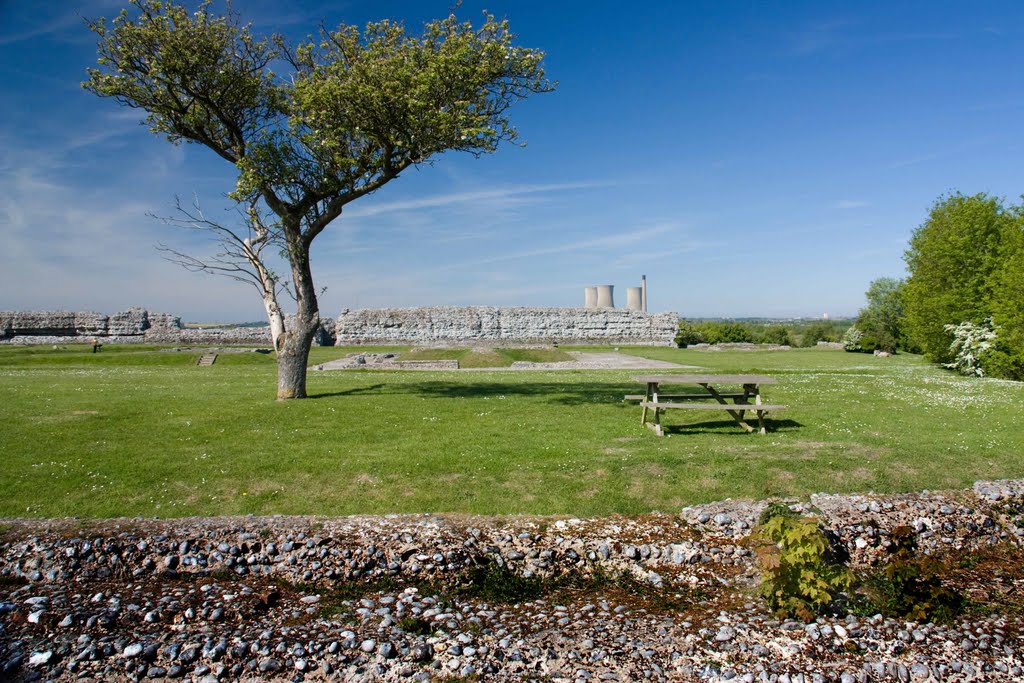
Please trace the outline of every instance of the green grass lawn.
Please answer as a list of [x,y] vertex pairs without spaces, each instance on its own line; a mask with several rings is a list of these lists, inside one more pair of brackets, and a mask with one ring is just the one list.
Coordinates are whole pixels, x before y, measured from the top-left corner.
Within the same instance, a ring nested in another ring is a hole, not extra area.
[[[980,478],[1024,477],[1024,384],[962,378],[906,354],[889,359],[817,349],[770,352],[711,352],[671,349],[621,349],[625,352],[702,367],[713,372],[771,373],[780,383],[766,389],[766,400],[791,407],[771,418],[768,436],[745,434],[724,415],[670,411],[667,425],[690,424],[659,439],[639,424],[640,408],[622,402],[622,395],[642,390],[630,377],[638,371],[345,371],[309,373],[310,400],[276,402],[274,358],[257,353],[222,354],[213,367],[196,367],[198,353],[168,352],[147,347],[107,345],[95,356],[86,348],[0,348],[0,516],[170,516],[259,513],[344,515],[362,513],[420,512],[609,514],[676,511],[687,504],[724,498],[802,495],[812,492],[899,491],[963,487]],[[343,357],[351,348],[317,348],[311,363]]]

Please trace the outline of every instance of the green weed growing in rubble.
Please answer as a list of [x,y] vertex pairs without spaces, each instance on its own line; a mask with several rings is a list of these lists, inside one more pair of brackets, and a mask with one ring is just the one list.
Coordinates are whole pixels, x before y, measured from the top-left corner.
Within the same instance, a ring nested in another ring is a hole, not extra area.
[[966,608],[966,599],[953,588],[946,585],[942,577],[948,573],[948,568],[935,557],[917,554],[914,530],[906,525],[894,528],[890,534],[890,556],[884,566],[863,579],[860,589],[867,601],[868,610],[889,616],[923,621],[950,622]]
[[771,609],[781,616],[798,618],[805,621],[811,621],[819,611],[829,606],[837,595],[850,587],[852,577],[848,569],[836,561],[829,539],[814,517],[796,517],[784,514],[773,516],[761,525],[755,534],[756,552],[762,568],[761,590]]

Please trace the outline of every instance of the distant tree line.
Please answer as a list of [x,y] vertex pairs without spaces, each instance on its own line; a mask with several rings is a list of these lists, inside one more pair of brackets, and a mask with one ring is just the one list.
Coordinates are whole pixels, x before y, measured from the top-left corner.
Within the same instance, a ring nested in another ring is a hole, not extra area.
[[983,193],[967,196],[957,192],[937,198],[926,221],[914,231],[904,256],[909,276],[904,280],[884,276],[871,282],[865,295],[867,303],[850,326],[849,321],[807,321],[783,324],[724,321],[681,321],[676,341],[679,346],[736,342],[785,344],[810,347],[821,341],[842,341],[846,350],[856,352],[905,351],[923,354],[930,360],[969,375],[1024,380],[1024,205],[1006,205],[1003,200]]
[[883,277],[872,282],[866,294],[867,304],[843,339],[847,349],[852,351],[903,350],[924,354],[928,359],[966,374],[1024,380],[1024,206],[1004,205],[1003,200],[983,194],[968,196],[956,192],[937,198],[926,221],[914,231],[904,256],[909,274],[905,281]]
[[681,320],[675,341],[678,346],[684,347],[702,344],[745,343],[785,345],[800,347],[814,347],[819,341],[834,342],[840,341],[845,331],[850,325],[850,320],[801,320],[780,322],[775,321],[687,320]]

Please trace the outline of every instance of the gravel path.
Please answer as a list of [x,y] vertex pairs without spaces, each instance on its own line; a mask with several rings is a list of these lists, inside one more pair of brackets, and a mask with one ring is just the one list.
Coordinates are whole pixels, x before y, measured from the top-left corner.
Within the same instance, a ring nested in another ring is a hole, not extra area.
[[[752,552],[742,543],[766,503],[724,502],[684,509],[681,514],[586,519],[525,517],[491,518],[439,515],[336,518],[257,517],[162,520],[7,520],[0,530],[0,681],[60,680],[321,681],[533,680],[540,681],[729,681],[791,683],[894,681],[1022,681],[1021,610],[975,616],[944,625],[841,614],[806,624],[774,619],[754,592],[759,577]],[[793,507],[817,514],[849,552],[854,568],[878,564],[896,526],[911,526],[923,551],[959,548],[974,552],[999,543],[1019,549],[1024,523],[1024,481],[979,483],[970,491],[874,496],[816,496]],[[468,589],[465,576],[483,566],[508,568],[495,596],[515,577],[529,586],[551,585],[558,576],[564,589],[508,603]],[[1004,580],[988,574],[967,589],[1015,597],[1024,579]]]

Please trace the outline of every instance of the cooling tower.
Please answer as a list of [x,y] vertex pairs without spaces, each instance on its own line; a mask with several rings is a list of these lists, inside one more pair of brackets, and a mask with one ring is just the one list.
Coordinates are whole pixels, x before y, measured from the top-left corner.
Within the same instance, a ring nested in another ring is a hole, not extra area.
[[585,308],[597,308],[597,287],[585,287]]
[[628,310],[635,311],[642,311],[642,289],[639,287],[628,287],[626,290],[627,303],[626,305]]
[[596,287],[597,295],[597,308],[614,308],[613,292],[614,286],[612,285],[599,285]]

